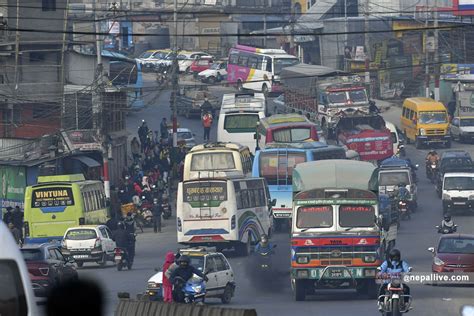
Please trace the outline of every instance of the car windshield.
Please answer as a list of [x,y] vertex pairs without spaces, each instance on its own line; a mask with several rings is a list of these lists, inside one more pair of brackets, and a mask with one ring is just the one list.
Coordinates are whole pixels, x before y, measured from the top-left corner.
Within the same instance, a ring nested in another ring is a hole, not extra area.
[[438,248],[438,253],[446,253],[467,254],[474,254],[474,238],[444,238],[440,240]]
[[444,168],[450,166],[448,167],[461,166],[468,166],[472,165],[472,161],[470,158],[464,157],[466,158],[460,158],[453,157],[449,158],[446,158],[442,159],[441,163],[441,167]]
[[444,189],[447,190],[474,190],[474,177],[446,177],[445,180],[444,185]]
[[220,63],[215,63],[211,65],[210,69],[215,70],[216,70],[220,69]]
[[424,124],[442,124],[447,122],[447,119],[446,112],[440,111],[436,111],[438,112],[420,112],[419,117],[419,123]]
[[283,143],[299,142],[309,140],[311,137],[311,130],[308,126],[308,128],[287,128],[275,130],[273,132],[273,140],[276,142],[285,142]]
[[367,99],[366,91],[362,89],[358,90],[355,90],[349,91],[349,96],[351,101],[355,103],[368,102]]
[[192,154],[191,165],[191,171],[199,171],[222,170],[230,170],[236,168],[234,160],[233,154],[229,152],[223,152],[219,153],[211,152],[206,153]]
[[395,186],[401,183],[403,183],[407,185],[410,184],[408,171],[404,172],[380,172],[379,177],[379,185],[382,186]]
[[187,132],[178,132],[178,139],[186,140],[187,139],[191,139],[193,137],[192,134],[193,133]]
[[204,271],[204,256],[189,256],[191,261],[190,264],[190,265],[195,267],[197,269],[202,272]]
[[305,153],[288,152],[288,153],[282,156],[283,151],[279,153],[275,152],[262,152],[260,156],[259,167],[260,167],[259,174],[262,177],[264,177],[269,185],[292,185],[292,176],[293,168],[298,164],[306,161],[306,157]]
[[146,52],[142,53],[139,57],[140,58],[150,58],[148,57],[152,56],[153,52]]
[[370,206],[362,205],[340,205],[339,208],[339,225],[342,227],[373,227],[375,224],[375,211],[374,207]]
[[327,96],[329,104],[335,104],[346,103],[347,99],[346,96],[346,92],[330,92],[332,93],[328,93]]
[[274,61],[274,73],[275,75],[279,75],[281,72],[283,68],[295,65],[300,63],[298,59],[288,58],[275,58]]
[[25,261],[38,261],[43,260],[43,255],[41,249],[21,249],[21,252]]
[[97,235],[94,229],[74,229],[68,231],[65,237],[65,239],[70,240],[86,240],[93,239],[97,238]]
[[329,228],[333,226],[333,206],[305,206],[299,208],[297,212],[297,221],[296,226],[299,228]]
[[460,122],[460,126],[466,127],[470,126],[474,126],[474,119],[470,118],[472,119],[461,119]]

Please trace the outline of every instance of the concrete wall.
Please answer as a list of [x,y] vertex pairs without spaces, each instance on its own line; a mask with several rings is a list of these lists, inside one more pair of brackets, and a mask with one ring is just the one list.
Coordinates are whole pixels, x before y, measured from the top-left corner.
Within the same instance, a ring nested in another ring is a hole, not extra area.
[[[67,52],[65,56],[65,76],[67,84],[80,85],[89,85],[92,83],[95,76],[95,71],[97,63],[96,56],[92,55],[79,54],[74,52]],[[109,70],[109,65],[107,61],[107,58],[103,58],[104,73],[108,74]]]

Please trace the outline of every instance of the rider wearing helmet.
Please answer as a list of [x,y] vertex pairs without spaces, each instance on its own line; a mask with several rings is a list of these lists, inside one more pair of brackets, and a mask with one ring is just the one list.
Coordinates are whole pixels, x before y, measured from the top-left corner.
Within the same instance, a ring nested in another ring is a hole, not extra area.
[[173,291],[173,300],[176,302],[183,302],[184,298],[182,294],[182,289],[186,282],[195,274],[202,278],[207,282],[208,278],[199,270],[190,264],[190,260],[189,256],[185,255],[181,255],[177,261],[178,266],[172,273],[170,279],[171,283],[174,284]]
[[[407,273],[410,271],[410,267],[406,261],[401,260],[401,252],[397,249],[392,249],[389,253],[387,260],[385,260],[379,268],[381,274],[385,274],[392,275],[402,273]],[[384,295],[388,284],[390,281],[389,277],[382,285],[379,290],[379,296]],[[405,295],[410,295],[410,290],[408,286],[404,284],[403,286]],[[379,301],[379,309],[383,308],[380,303],[384,300],[382,297]],[[405,302],[408,302],[409,298],[405,297]]]
[[269,241],[268,237],[266,234],[262,234],[259,242],[256,246],[255,248],[255,252],[258,253],[266,253],[270,252],[273,248],[273,246]]
[[129,256],[131,262],[133,260],[132,246],[133,242],[132,237],[129,232],[127,232],[125,225],[122,221],[117,224],[118,229],[114,232],[114,240],[118,248],[125,249],[126,251],[127,256]]
[[398,184],[397,193],[397,197],[398,201],[409,201],[410,196],[410,192],[406,188],[406,184],[404,183],[400,183]]

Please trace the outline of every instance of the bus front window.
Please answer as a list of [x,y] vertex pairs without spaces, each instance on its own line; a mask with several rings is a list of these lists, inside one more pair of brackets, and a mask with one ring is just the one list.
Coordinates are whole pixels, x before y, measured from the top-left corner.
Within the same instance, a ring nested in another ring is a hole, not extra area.
[[273,133],[273,140],[276,142],[286,142],[284,143],[299,142],[309,140],[311,137],[311,130],[308,126],[308,128],[291,128],[275,130]]
[[[281,72],[283,68],[291,66],[293,66],[300,63],[298,59],[296,58],[274,58],[274,75],[280,75]],[[268,67],[268,61],[267,63],[267,69]]]
[[366,91],[362,89],[358,90],[353,90],[349,91],[349,96],[351,101],[355,103],[359,103],[368,102],[367,98]]

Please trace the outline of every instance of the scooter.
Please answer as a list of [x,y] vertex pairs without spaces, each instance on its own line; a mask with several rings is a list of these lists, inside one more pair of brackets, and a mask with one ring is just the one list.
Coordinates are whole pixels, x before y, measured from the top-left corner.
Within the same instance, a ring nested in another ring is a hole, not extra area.
[[[385,292],[385,294],[380,295],[378,299],[380,312],[385,316],[398,316],[411,310],[412,296],[404,294],[404,284],[402,283],[400,278],[393,278],[387,285]],[[380,271],[380,268],[377,269]],[[408,269],[411,271],[411,268]]]
[[114,249],[114,258],[116,265],[118,271],[120,271],[125,267],[127,267],[129,271],[130,269],[131,271],[132,265],[133,263],[129,260],[129,256],[127,251],[123,248],[118,248],[118,247]]
[[274,254],[274,250],[277,246],[278,245],[273,245],[273,247],[267,251],[255,251],[258,268],[259,271],[263,273],[270,272],[272,271],[272,255]]
[[457,232],[457,225],[454,225],[450,227],[446,226],[442,226],[438,225],[434,227],[436,228],[438,233],[445,234],[451,234]]
[[410,209],[406,200],[400,200],[398,203],[398,207],[400,215],[400,218],[403,220],[407,219],[411,219]]
[[181,293],[177,293],[177,296],[181,295],[182,302],[188,304],[199,303],[203,304],[205,302],[206,288],[204,279],[196,275],[194,275],[187,281],[179,277],[175,277],[175,284],[172,291],[181,291]]
[[172,213],[171,206],[169,202],[168,196],[165,192],[162,196],[162,201],[163,219],[168,219],[171,217]]
[[427,167],[427,176],[429,180],[430,178],[431,183],[433,183],[434,185],[435,182],[438,170],[438,166],[436,162],[430,162],[428,166]]
[[153,225],[153,214],[151,210],[152,206],[145,196],[142,196],[142,202],[139,211],[140,215],[140,219],[143,223],[143,226],[150,227],[154,226]]

